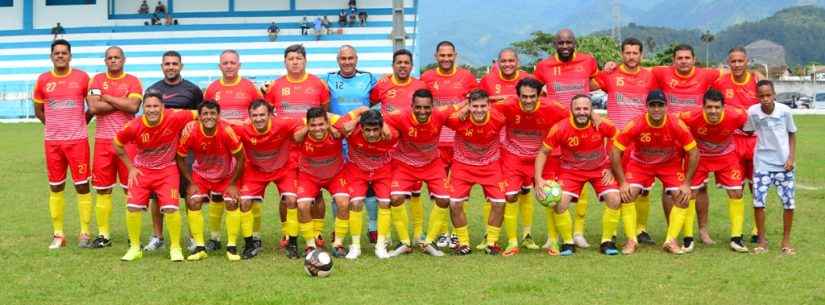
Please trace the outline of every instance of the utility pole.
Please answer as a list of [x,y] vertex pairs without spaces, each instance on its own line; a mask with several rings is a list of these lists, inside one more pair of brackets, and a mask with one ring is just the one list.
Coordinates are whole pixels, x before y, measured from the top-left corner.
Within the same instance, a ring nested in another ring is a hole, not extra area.
[[393,42],[393,51],[405,48],[407,34],[405,30],[404,17],[404,0],[393,0],[393,28],[390,37]]
[[611,31],[611,36],[617,43],[621,43],[622,39],[621,26],[622,28],[621,19],[621,14],[620,9],[619,0],[612,0],[612,17],[613,25]]

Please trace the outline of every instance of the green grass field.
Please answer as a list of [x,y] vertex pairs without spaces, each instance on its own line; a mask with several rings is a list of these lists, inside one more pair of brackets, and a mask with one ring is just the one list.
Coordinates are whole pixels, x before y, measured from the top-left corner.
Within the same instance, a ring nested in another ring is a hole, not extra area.
[[[727,249],[728,220],[723,192],[714,189],[711,193],[711,231],[718,244],[711,246],[698,245],[694,253],[678,257],[663,253],[658,246],[646,246],[633,256],[604,257],[594,249],[581,250],[571,258],[551,257],[539,251],[525,252],[515,257],[490,257],[476,251],[471,256],[434,258],[419,253],[388,260],[375,259],[370,244],[364,243],[364,256],[356,261],[336,260],[333,275],[325,279],[310,278],[303,272],[302,261],[289,260],[274,251],[278,227],[274,202],[270,199],[265,203],[264,230],[266,253],[252,260],[229,264],[221,252],[202,262],[171,263],[166,252],[146,253],[141,261],[129,263],[118,261],[126,249],[123,196],[116,190],[114,215],[112,219],[114,247],[100,250],[78,249],[75,238],[79,225],[73,189],[67,191],[66,228],[69,246],[59,251],[47,251],[51,236],[47,202],[48,192],[42,153],[42,127],[38,124],[0,124],[0,197],[2,201],[0,212],[0,304],[210,304],[215,303],[254,304],[593,304],[825,304],[825,242],[821,220],[825,207],[818,206],[825,200],[825,117],[799,116],[797,211],[793,239],[798,255],[790,257],[780,255],[778,243],[781,238],[781,210],[773,194],[768,211],[768,237],[772,247],[767,255],[736,254]],[[601,205],[590,203],[586,237],[595,245],[600,235]],[[655,203],[651,209],[650,232],[661,243],[665,228],[661,210]],[[471,206],[470,215],[472,242],[477,243],[483,236],[479,206]],[[545,240],[543,210],[537,209],[533,232],[539,244]],[[144,242],[148,239],[150,222],[147,215],[144,219]],[[745,231],[750,230],[752,213],[747,209]],[[331,230],[331,218],[328,214],[327,231]]]

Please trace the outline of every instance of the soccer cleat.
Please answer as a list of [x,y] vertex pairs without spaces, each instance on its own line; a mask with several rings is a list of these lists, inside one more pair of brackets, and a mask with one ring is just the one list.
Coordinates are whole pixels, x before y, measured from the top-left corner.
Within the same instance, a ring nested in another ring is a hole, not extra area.
[[589,248],[590,246],[586,239],[585,239],[583,235],[577,234],[573,236],[573,240],[576,247],[581,248]]
[[197,247],[197,245],[195,241],[192,237],[188,237],[187,239],[186,237],[186,247],[189,252],[194,252]]
[[201,246],[197,246],[194,252],[188,256],[187,256],[186,260],[191,261],[198,261],[204,259],[208,257],[205,247]]
[[226,253],[227,259],[230,261],[238,261],[242,259],[242,257],[237,254],[237,247],[235,246],[227,246]]
[[679,255],[683,254],[683,252],[675,240],[669,240],[671,241],[666,241],[662,246],[664,251],[668,252],[669,253]]
[[315,239],[315,241],[316,247],[321,248],[323,249],[325,245],[325,241],[322,236],[322,235],[319,234]]
[[751,235],[750,242],[754,244],[758,243],[759,239],[758,241],[758,235]]
[[437,238],[436,242],[436,246],[440,248],[444,248],[449,246],[450,244],[450,239],[448,235],[446,234],[442,234]]
[[53,235],[53,239],[48,248],[48,249],[53,250],[55,250],[66,246],[65,236],[59,236],[55,235],[54,237]]
[[256,251],[259,252],[263,250],[263,244],[261,238],[256,236],[253,236],[252,238],[253,244],[255,248]]
[[560,256],[572,256],[575,252],[575,245],[573,244],[562,244],[561,250],[559,253]]
[[500,254],[502,253],[502,249],[499,245],[495,244],[491,245],[488,245],[485,250],[485,253],[489,255],[495,256]]
[[377,240],[377,231],[369,231],[368,233],[368,237],[369,241],[371,244],[375,244]]
[[254,239],[251,237],[246,237],[248,238],[244,238],[245,242],[244,250],[243,251],[241,257],[245,260],[250,259],[256,256],[260,251],[260,249],[256,247]]
[[633,240],[629,240],[624,246],[622,250],[622,254],[627,255],[633,254],[636,251],[638,244],[637,242]]
[[84,233],[79,236],[78,245],[79,248],[92,248],[93,246],[92,241],[89,235]]
[[641,244],[654,245],[656,244],[654,240],[652,238],[646,231],[643,231],[637,235],[637,242]]
[[360,246],[356,245],[350,245],[349,250],[345,257],[346,259],[353,260],[357,259],[360,256],[361,252]]
[[182,250],[178,248],[174,248],[176,249],[170,249],[170,260],[174,262],[182,262],[184,259],[182,252]]
[[694,239],[691,237],[684,237],[683,240],[683,245],[681,248],[682,252],[685,253],[691,253],[694,249]]
[[508,246],[502,254],[502,256],[509,257],[517,255],[519,252],[520,254],[520,248],[517,246]]
[[342,245],[336,245],[332,247],[334,248],[333,249],[332,253],[334,257],[344,257],[347,255],[347,251],[345,247]]
[[477,250],[483,250],[487,248],[486,235],[485,236],[482,240],[475,248]]
[[411,246],[401,243],[403,244],[400,244],[391,252],[389,254],[390,257],[395,257],[399,256],[403,254],[408,254],[412,253],[412,249]]
[[619,252],[614,242],[611,241],[601,242],[599,251],[604,254],[608,256],[614,256],[619,254]]
[[144,246],[143,251],[151,252],[157,250],[162,249],[164,246],[164,240],[161,238],[154,236],[152,236],[152,237],[145,247]]
[[375,248],[375,256],[380,259],[386,259],[391,257],[387,251],[386,244],[382,243],[376,243]]
[[210,252],[215,251],[221,249],[221,243],[219,240],[213,239],[209,239],[206,243],[205,247],[206,251]]
[[140,248],[138,247],[130,247],[128,251],[126,253],[121,259],[123,261],[133,261],[142,258],[142,252]]
[[305,246],[304,253],[304,257],[305,257],[311,252],[317,249],[316,248],[316,247],[307,246],[306,248]]
[[457,248],[460,245],[459,240],[456,234],[452,234],[449,239],[449,244],[448,246],[453,249]]
[[541,248],[535,243],[535,242],[530,234],[526,234],[523,239],[521,245],[523,247],[527,249],[533,250],[537,250]]
[[290,243],[286,246],[285,250],[287,258],[292,259],[296,259],[300,258],[299,252],[298,251],[297,244],[293,243]]
[[445,254],[432,244],[430,243],[419,243],[419,248],[425,253],[435,257],[439,257],[444,256],[444,255]]
[[279,248],[281,249],[285,249],[288,244],[289,241],[288,236],[284,235],[283,235],[279,241]]
[[742,239],[741,237],[732,237],[730,243],[730,249],[733,251],[741,253],[745,253],[749,252],[749,249],[743,244]]
[[101,235],[92,241],[92,243],[91,247],[94,248],[99,248],[110,247],[112,244],[111,240],[106,238],[102,235]]
[[468,255],[472,252],[469,246],[465,245],[460,245],[454,248],[454,254],[459,256],[463,256]]

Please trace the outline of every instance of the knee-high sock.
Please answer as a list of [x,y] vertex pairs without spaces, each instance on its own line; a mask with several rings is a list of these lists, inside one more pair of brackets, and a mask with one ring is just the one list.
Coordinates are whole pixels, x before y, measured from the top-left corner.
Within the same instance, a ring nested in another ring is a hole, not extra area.
[[408,202],[410,206],[410,211],[412,220],[413,228],[413,239],[417,240],[421,237],[423,233],[424,211],[423,205],[421,202],[420,197],[411,197]]
[[634,202],[629,202],[631,203],[622,204],[621,209],[621,216],[624,228],[624,233],[627,240],[631,240],[636,241],[637,231],[637,225],[636,221],[637,215],[637,209]]
[[377,231],[377,239],[376,243],[381,244],[385,242],[388,235],[391,229],[392,219],[391,212],[390,208],[378,208]]
[[343,239],[347,236],[349,229],[349,219],[344,219],[337,217],[335,219],[334,226],[335,238],[333,242],[333,246],[339,246],[343,245]]
[[647,196],[638,196],[636,200],[635,199],[636,213],[637,225],[636,234],[640,234],[642,232],[646,231],[646,226],[648,221],[650,206],[650,199],[649,195]]
[[188,220],[190,233],[195,241],[197,246],[204,246],[204,226],[203,219],[202,210],[187,210],[187,218]]
[[53,231],[55,236],[64,236],[64,218],[65,200],[63,196],[64,195],[63,190],[59,192],[50,192],[49,197],[49,209],[52,223],[53,227]]
[[141,233],[142,211],[127,211],[126,219],[128,236],[131,248],[138,249],[140,248]]
[[575,214],[574,231],[574,235],[584,235],[585,226],[586,220],[586,214],[588,206],[589,200],[589,193],[586,189],[582,189],[579,196],[577,203],[575,205]]
[[694,237],[694,225],[696,221],[696,216],[695,199],[689,199],[689,205],[687,209],[687,214],[684,221],[684,237]]
[[92,200],[92,196],[90,192],[85,194],[77,194],[77,198],[79,214],[80,226],[80,230],[81,234],[90,234],[90,223],[91,225],[93,207]]
[[601,242],[611,241],[612,237],[615,232],[617,228],[620,216],[620,212],[619,209],[612,209],[605,206],[604,208],[602,220],[602,235]]
[[112,208],[112,198],[111,194],[98,194],[96,198],[95,215],[98,228],[99,234],[100,235],[106,238],[110,238],[110,219]]
[[225,207],[225,203],[222,201],[220,202],[210,202],[208,205],[208,222],[210,237],[210,239],[218,240],[220,239],[221,223],[221,219],[223,216]]
[[558,238],[558,232],[556,228],[555,219],[555,213],[553,208],[545,208],[546,216],[546,224],[547,236],[548,240],[553,242],[557,242]]
[[433,205],[432,209],[430,213],[427,234],[425,241],[428,244],[433,242],[438,236],[441,232],[440,231],[444,217],[448,213],[448,209]]
[[554,218],[556,227],[561,236],[563,243],[568,244],[573,244],[572,221],[570,215],[569,210],[565,210],[564,212],[560,213],[553,213]]
[[494,245],[498,242],[500,235],[501,227],[497,227],[489,224],[486,227],[486,232],[487,238],[486,236],[487,245]]
[[730,233],[731,237],[737,237],[742,235],[742,231],[744,220],[744,207],[743,200],[740,198],[736,199],[730,198],[728,200],[730,223]]
[[682,208],[674,205],[671,210],[669,218],[666,240],[666,242],[676,239],[684,225],[685,219],[688,212],[688,208]]
[[253,217],[253,235],[256,236],[260,236],[261,229],[262,223],[262,204],[264,203],[253,203],[251,207],[251,209]]
[[364,201],[364,208],[366,209],[368,216],[368,231],[377,231],[378,202],[376,197],[367,197]]
[[350,211],[349,220],[349,228],[351,239],[351,245],[360,245],[360,237],[362,233],[363,225],[363,211]]
[[291,237],[298,236],[299,231],[298,212],[298,208],[287,208],[287,214],[285,226],[285,235]]
[[315,241],[316,233],[315,235],[314,225],[312,221],[308,221],[310,222],[303,223],[303,222],[299,224],[301,234],[305,240],[307,248],[308,247],[316,247]]
[[315,232],[315,236],[318,236],[323,234],[324,226],[324,219],[320,218],[322,219],[312,219],[313,227],[313,228]]
[[234,209],[236,210],[227,211],[226,220],[227,242],[227,246],[235,246],[236,244],[238,234],[241,228],[241,214],[240,209]]
[[399,206],[391,206],[391,215],[394,227],[402,244],[410,245],[410,240],[408,228],[409,223],[409,219],[406,208],[403,204]]
[[518,205],[519,209],[518,214],[520,214],[522,227],[522,237],[531,234],[534,214],[534,202],[532,192],[527,194],[522,194],[518,195]]
[[519,207],[517,203],[506,203],[505,207],[504,216],[504,225],[508,240],[508,247],[513,246],[517,246],[518,242],[518,215]]
[[467,225],[463,225],[465,226],[454,228],[454,231],[457,236],[459,240],[459,244],[463,246],[469,246],[470,242],[470,239]]
[[[246,238],[253,236],[254,217],[251,211],[240,212],[240,229],[242,237]],[[297,237],[297,232],[296,234]],[[296,230],[297,231],[297,227]]]
[[171,213],[164,213],[164,220],[170,239],[170,249],[181,249],[180,239],[181,235],[181,216],[180,211],[177,210]]
[[[492,203],[489,201],[485,201],[483,204],[482,216],[483,218],[481,223],[482,223],[486,225],[488,223],[489,219],[489,215],[492,208]],[[469,205],[465,203],[463,206],[465,210],[465,215],[469,215],[466,210],[468,206]]]

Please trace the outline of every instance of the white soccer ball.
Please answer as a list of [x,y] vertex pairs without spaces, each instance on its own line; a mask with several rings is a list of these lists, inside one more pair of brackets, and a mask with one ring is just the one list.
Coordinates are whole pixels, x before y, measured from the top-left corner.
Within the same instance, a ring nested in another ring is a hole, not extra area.
[[309,276],[316,277],[326,277],[330,275],[332,271],[333,263],[332,256],[327,252],[321,249],[316,249],[311,251],[306,255],[304,263],[304,269]]

